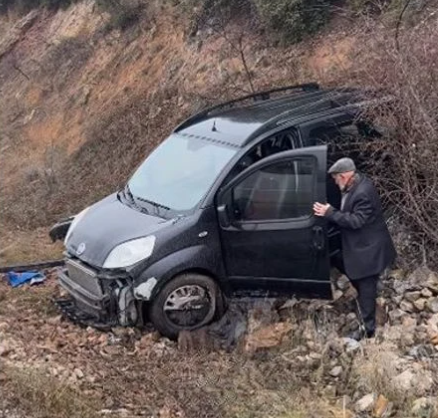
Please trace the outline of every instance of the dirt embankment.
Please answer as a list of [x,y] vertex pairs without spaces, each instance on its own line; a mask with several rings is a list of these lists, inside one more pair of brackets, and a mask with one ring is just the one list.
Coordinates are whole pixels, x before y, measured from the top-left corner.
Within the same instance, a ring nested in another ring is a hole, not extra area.
[[229,26],[226,33],[201,33],[193,40],[185,36],[185,23],[176,18],[172,8],[147,12],[136,26],[123,33],[105,30],[107,18],[90,0],[56,13],[36,11],[19,20],[1,21],[0,64],[0,191],[2,198],[0,209],[0,233],[9,234],[17,229],[30,231],[37,227],[46,227],[60,217],[74,213],[83,207],[115,190],[159,141],[163,139],[178,122],[201,106],[250,91],[248,76],[256,88],[315,80],[332,81],[348,68],[349,54],[354,44],[352,37],[321,34],[321,40],[290,48],[274,48],[248,30],[244,39],[244,54],[249,73],[245,69],[232,35],[242,33],[245,28]]

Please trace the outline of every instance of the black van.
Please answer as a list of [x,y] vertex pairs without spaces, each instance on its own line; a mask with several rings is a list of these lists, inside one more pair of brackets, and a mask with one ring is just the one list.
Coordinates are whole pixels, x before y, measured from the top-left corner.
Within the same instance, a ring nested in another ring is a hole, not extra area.
[[164,335],[174,339],[182,329],[195,329],[210,322],[224,311],[225,297],[296,295],[320,298],[331,298],[330,259],[340,248],[339,235],[324,220],[313,216],[312,207],[315,200],[339,206],[340,194],[327,176],[328,154],[333,160],[347,152],[360,161],[360,150],[354,146],[380,134],[359,117],[366,101],[359,91],[352,89],[321,89],[316,83],[281,88],[244,97],[202,111],[182,123],[139,166],[124,188],[87,208],[74,217],[54,226],[51,231],[52,239],[65,238],[66,255],[65,266],[59,273],[60,284],[70,295],[76,310],[101,322],[126,326],[139,324],[147,318]]

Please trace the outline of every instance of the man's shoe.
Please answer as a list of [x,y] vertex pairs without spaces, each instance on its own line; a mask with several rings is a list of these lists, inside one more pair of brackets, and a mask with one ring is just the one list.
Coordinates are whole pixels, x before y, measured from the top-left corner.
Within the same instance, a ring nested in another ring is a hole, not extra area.
[[372,338],[375,336],[375,332],[373,331],[366,331],[362,329],[359,329],[349,334],[348,337],[357,341],[360,341],[365,338],[368,339],[368,338]]

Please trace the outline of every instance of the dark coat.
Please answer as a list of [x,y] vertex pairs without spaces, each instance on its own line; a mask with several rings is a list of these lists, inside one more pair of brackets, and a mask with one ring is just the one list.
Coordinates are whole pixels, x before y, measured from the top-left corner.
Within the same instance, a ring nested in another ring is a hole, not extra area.
[[346,275],[352,280],[359,279],[380,274],[395,261],[396,251],[385,221],[379,195],[371,180],[360,174],[346,196],[343,210],[330,209],[327,215],[328,220],[338,225],[340,229],[342,238],[342,257]]

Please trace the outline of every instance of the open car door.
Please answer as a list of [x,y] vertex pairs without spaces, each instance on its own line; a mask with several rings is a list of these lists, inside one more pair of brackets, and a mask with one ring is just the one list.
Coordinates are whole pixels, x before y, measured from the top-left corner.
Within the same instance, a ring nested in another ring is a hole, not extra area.
[[308,297],[331,298],[330,269],[326,219],[313,216],[313,205],[315,201],[326,202],[327,146],[317,146],[278,153],[253,165],[233,179],[217,196],[217,207],[225,265],[230,284],[235,291],[263,291],[271,295],[282,294],[295,294]]

